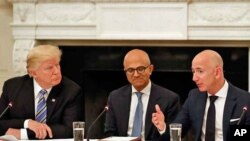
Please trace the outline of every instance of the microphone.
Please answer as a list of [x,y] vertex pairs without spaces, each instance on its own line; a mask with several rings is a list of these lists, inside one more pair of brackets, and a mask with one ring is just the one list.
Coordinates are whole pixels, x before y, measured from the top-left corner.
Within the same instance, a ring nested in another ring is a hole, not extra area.
[[99,114],[97,118],[93,121],[88,130],[87,135],[87,141],[89,141],[89,138],[90,132],[93,126],[96,122],[105,112],[109,110],[109,107],[107,106],[105,106],[104,110]]
[[238,122],[237,123],[238,126],[241,122],[241,121],[245,115],[247,110],[247,109],[246,105],[244,108],[243,106],[243,110],[240,117]]
[[12,103],[13,102],[9,102],[8,106],[6,107],[2,113],[1,113],[0,118],[1,120],[1,117],[5,114],[7,110],[13,106]]

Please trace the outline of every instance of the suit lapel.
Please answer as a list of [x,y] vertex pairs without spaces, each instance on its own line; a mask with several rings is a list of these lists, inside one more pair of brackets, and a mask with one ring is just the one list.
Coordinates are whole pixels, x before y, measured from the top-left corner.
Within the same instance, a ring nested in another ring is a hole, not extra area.
[[53,87],[47,99],[47,103],[46,101],[47,107],[47,121],[49,120],[52,114],[55,109],[56,105],[58,101],[57,98],[60,92],[62,86],[61,86],[62,84],[61,83],[58,85]]
[[[197,119],[197,125],[196,125],[198,128],[197,132],[198,131],[200,131],[197,137],[198,138],[202,137],[201,136],[201,133],[202,129],[203,121],[205,110],[207,98],[207,93],[205,92],[198,94],[197,107],[197,113],[198,119],[197,117],[198,121]],[[196,114],[195,112],[194,114]]]
[[230,124],[230,119],[234,110],[236,104],[236,100],[237,98],[233,91],[234,91],[232,86],[233,85],[229,84],[228,92],[227,95],[224,108],[223,121],[223,134],[224,140],[226,140],[227,132],[228,132],[228,128]]
[[[34,92],[33,80],[32,78],[28,78],[28,79],[24,84],[21,92],[20,92],[22,100],[25,97],[24,101],[25,103],[30,102],[30,105],[24,104],[25,105],[24,108],[25,114],[26,112],[28,116],[31,117],[33,118],[31,119],[35,119],[35,111]],[[31,108],[32,107],[34,108]]]
[[124,116],[121,116],[125,119],[121,119],[121,121],[125,121],[126,122],[122,122],[121,129],[122,131],[121,132],[125,135],[127,134],[129,119],[130,112],[131,96],[132,90],[131,85],[126,89],[125,89],[124,93],[122,93],[121,102],[122,104],[124,101],[124,106],[122,110],[123,112],[124,110]]
[[152,86],[149,99],[147,110],[145,118],[145,131],[144,136],[145,134],[145,139],[146,139],[153,127],[153,125],[151,121],[152,114],[155,110],[155,106],[157,102],[157,101],[160,97],[158,93],[157,95],[154,90],[154,88],[155,88],[153,83],[152,82]]

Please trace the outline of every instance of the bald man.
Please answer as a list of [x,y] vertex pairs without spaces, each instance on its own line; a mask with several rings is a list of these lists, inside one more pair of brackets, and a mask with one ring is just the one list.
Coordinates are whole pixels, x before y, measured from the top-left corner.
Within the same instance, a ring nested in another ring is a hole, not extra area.
[[[108,104],[110,108],[106,115],[105,128],[105,134],[108,136],[137,136],[144,140],[162,140],[161,138],[163,137],[151,121],[152,117],[152,113],[155,112],[155,105],[158,105],[163,111],[164,115],[169,120],[165,122],[167,123],[172,122],[175,118],[179,110],[180,105],[179,102],[179,98],[177,94],[167,89],[157,85],[150,81],[150,77],[154,69],[154,67],[151,63],[148,55],[144,50],[135,49],[130,51],[125,55],[123,64],[127,79],[130,84],[124,86],[111,92],[108,99]],[[139,101],[136,94],[139,91],[138,95],[141,95],[141,99],[143,107],[142,117],[142,121],[141,130],[138,135],[133,135],[134,118],[137,112],[136,108]]]
[[[223,60],[220,55],[216,52],[212,50],[204,50],[195,56],[192,62],[192,66],[193,80],[196,84],[198,88],[191,90],[188,97],[185,102],[182,109],[174,122],[181,123],[183,131],[183,135],[185,135],[189,129],[193,130],[194,137],[194,141],[205,141],[210,140],[221,141],[228,141],[230,136],[229,131],[230,125],[238,124],[239,120],[234,121],[231,119],[237,119],[241,116],[242,110],[245,106],[250,108],[250,94],[246,91],[240,89],[234,86],[230,83],[224,78],[223,67]],[[207,132],[206,131],[206,125],[212,124],[211,122],[207,123],[209,117],[207,117],[209,109],[210,103],[210,96],[216,96],[216,99],[214,103],[215,111],[215,132],[214,136]],[[152,121],[158,129],[166,131],[165,134],[168,134],[168,130],[161,128],[165,125],[164,121],[169,119],[164,119],[164,115],[162,113],[160,108],[156,107],[157,112],[153,113]],[[250,112],[247,112],[245,116],[239,124],[243,124],[250,125]],[[213,139],[206,139],[210,136],[213,136]]]

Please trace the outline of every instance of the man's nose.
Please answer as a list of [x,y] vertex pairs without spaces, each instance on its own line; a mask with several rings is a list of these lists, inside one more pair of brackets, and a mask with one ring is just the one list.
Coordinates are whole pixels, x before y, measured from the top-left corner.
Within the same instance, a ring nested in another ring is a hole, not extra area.
[[193,74],[192,80],[195,81],[199,80],[198,79],[197,75],[194,73]]
[[60,72],[60,66],[54,66],[54,71],[52,72],[56,73]]
[[140,75],[137,70],[135,70],[134,75],[135,76],[136,76]]

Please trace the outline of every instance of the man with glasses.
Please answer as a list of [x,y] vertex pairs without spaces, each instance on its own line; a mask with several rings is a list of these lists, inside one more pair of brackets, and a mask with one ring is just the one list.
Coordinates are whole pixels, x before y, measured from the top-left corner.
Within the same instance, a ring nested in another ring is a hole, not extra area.
[[179,98],[177,94],[167,89],[155,84],[151,82],[150,77],[154,69],[154,67],[151,63],[148,55],[145,51],[137,49],[133,49],[125,55],[123,64],[127,79],[130,84],[124,86],[111,92],[108,99],[108,103],[109,109],[106,114],[105,128],[105,132],[106,136],[128,136],[139,137],[143,140],[161,140],[162,137],[156,127],[152,124],[151,120],[153,111],[155,113],[155,107],[160,107],[163,111],[165,116],[169,120],[165,121],[168,124],[174,120],[179,110],[180,105],[179,102]]

